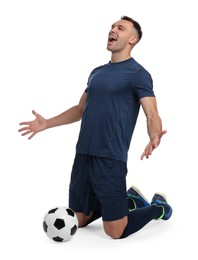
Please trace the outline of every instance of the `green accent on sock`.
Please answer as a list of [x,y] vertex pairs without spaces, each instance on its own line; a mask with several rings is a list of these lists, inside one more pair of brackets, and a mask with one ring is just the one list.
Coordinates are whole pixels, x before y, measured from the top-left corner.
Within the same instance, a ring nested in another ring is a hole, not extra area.
[[160,205],[161,206],[154,204],[151,205],[158,207],[159,209],[161,207],[162,209],[162,213],[160,217],[156,218],[155,219],[155,220],[159,220],[163,218],[165,212],[164,207]]
[[135,201],[131,198],[126,198],[129,200],[133,202],[134,208],[129,208],[129,212],[130,212],[136,209],[137,207]]

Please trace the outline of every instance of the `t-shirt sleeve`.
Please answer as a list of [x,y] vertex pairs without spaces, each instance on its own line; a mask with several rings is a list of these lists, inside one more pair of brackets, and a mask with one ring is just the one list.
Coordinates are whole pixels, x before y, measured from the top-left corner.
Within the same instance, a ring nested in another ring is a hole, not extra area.
[[95,70],[96,69],[92,70],[92,71],[89,76],[88,79],[87,84],[87,88],[86,86],[85,92],[88,93],[89,83],[90,79],[92,75]]
[[140,68],[135,74],[133,87],[134,87],[135,96],[136,95],[138,99],[140,99],[144,97],[154,97],[155,95],[153,89],[153,81],[151,76],[149,72],[143,68]]

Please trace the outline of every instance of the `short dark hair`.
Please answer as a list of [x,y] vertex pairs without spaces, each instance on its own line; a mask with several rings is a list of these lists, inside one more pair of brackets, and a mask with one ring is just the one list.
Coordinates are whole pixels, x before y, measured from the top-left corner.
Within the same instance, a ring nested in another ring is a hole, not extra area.
[[142,33],[143,35],[141,27],[139,23],[133,19],[127,16],[122,16],[121,19],[124,20],[130,21],[132,23],[138,34],[138,38],[139,38],[138,40],[139,42],[142,37]]

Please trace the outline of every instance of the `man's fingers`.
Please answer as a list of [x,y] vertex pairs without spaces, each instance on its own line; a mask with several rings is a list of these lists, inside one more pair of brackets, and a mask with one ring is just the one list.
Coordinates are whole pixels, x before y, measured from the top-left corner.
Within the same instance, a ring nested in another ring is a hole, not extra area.
[[20,135],[24,136],[31,133],[33,131],[29,130],[25,132]]
[[28,122],[22,122],[18,125],[29,125],[30,123],[30,121],[26,121]]
[[29,127],[24,127],[20,129],[19,128],[18,132],[29,130]]
[[34,137],[35,133],[34,133],[27,139],[29,140]]
[[36,117],[39,115],[35,110],[32,110],[32,114]]

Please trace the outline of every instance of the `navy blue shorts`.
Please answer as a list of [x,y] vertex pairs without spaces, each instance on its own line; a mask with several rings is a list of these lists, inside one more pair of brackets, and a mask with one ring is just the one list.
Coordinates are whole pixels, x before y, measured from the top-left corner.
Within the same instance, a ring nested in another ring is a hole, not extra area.
[[72,170],[69,191],[69,207],[76,212],[81,212],[88,216],[92,211],[101,211],[103,221],[110,221],[117,220],[126,216],[128,212],[128,208],[126,196],[126,180],[127,170],[126,163],[119,161],[111,159],[100,157],[81,154],[76,154]]

